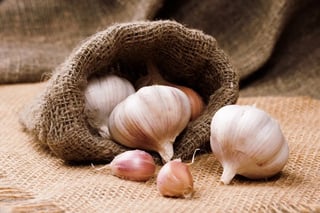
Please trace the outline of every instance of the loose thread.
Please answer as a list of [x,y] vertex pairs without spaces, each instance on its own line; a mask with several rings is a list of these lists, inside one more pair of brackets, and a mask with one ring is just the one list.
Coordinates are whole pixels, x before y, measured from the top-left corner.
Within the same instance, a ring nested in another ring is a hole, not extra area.
[[195,157],[197,151],[200,151],[200,148],[199,148],[195,149],[195,150],[192,157],[192,161],[186,165],[192,165],[194,163]]
[[104,166],[103,166],[100,168],[96,168],[93,163],[91,163],[91,167],[97,171],[98,171],[102,170],[106,168],[110,168],[110,165],[108,164]]

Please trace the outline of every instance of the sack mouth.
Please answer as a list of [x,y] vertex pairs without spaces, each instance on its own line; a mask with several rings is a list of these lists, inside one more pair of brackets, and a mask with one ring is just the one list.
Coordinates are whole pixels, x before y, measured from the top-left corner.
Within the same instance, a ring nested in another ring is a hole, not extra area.
[[203,99],[207,105],[204,114],[191,123],[179,139],[187,144],[179,149],[181,142],[176,146],[179,156],[187,156],[193,152],[193,147],[199,147],[208,141],[209,135],[208,125],[211,117],[217,109],[226,104],[235,103],[238,97],[238,90],[239,78],[227,55],[219,48],[215,39],[198,30],[188,28],[174,21],[161,20],[159,21],[147,21],[116,24],[91,36],[80,44],[61,65],[56,68],[49,80],[46,89],[36,102],[27,110],[28,116],[24,116],[23,123],[41,142],[47,144],[52,151],[59,157],[67,161],[99,161],[108,160],[127,149],[111,140],[101,138],[91,130],[84,114],[85,106],[84,91],[90,78],[97,75],[104,75],[115,73],[126,78],[134,84],[146,73],[146,63],[152,61],[159,69],[160,73],[167,81],[194,89]]
[[[114,73],[126,78],[134,84],[142,76],[146,74],[146,62],[151,61],[158,66],[161,73],[168,81],[178,84],[190,87],[199,92],[207,101],[211,93],[221,87],[222,78],[219,74],[219,67],[215,66],[216,51],[218,47],[215,39],[211,36],[205,34],[201,31],[187,28],[181,24],[174,21],[163,20],[161,21],[146,21],[116,24],[92,36],[82,43],[66,61],[63,66],[68,65],[70,70],[64,68],[60,70],[62,75],[66,74],[70,78],[74,77],[73,81],[85,81],[93,75],[100,75]],[[216,81],[212,83],[206,82],[209,76]],[[71,72],[79,74],[77,75],[70,75]]]

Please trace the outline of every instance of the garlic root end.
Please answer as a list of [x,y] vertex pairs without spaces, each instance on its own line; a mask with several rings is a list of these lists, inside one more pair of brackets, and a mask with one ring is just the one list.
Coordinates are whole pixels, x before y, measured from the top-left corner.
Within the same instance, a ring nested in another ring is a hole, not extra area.
[[172,158],[174,154],[173,145],[171,142],[166,142],[168,143],[163,143],[161,146],[160,150],[158,152],[163,160],[165,162],[169,162]]
[[107,164],[99,168],[96,168],[94,164],[92,163],[91,162],[91,166],[94,170],[98,171],[107,169],[105,170],[111,170],[110,164]]
[[231,180],[233,179],[236,174],[236,172],[232,167],[226,166],[223,168],[223,172],[220,180],[222,181],[220,182],[224,182],[222,183],[226,185],[230,184]]
[[194,193],[193,187],[189,187],[183,194],[183,198],[189,199],[192,198],[192,197]]

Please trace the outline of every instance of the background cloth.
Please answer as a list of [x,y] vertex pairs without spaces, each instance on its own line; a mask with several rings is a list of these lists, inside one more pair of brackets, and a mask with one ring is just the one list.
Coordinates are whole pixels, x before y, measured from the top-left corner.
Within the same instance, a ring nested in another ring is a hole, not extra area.
[[230,2],[219,0],[206,0],[202,1],[190,0],[165,1],[161,0],[131,0],[127,1],[117,0],[97,0],[93,1],[83,0],[76,1],[50,0],[41,1],[37,0],[1,0],[0,8],[0,83],[37,82],[54,69],[57,65],[61,64],[79,42],[96,32],[106,28],[114,23],[143,20],[173,19],[189,27],[200,29],[216,38],[222,49],[230,56],[240,75],[243,96],[260,95],[308,95],[320,99],[320,26],[320,2],[316,0],[307,0],[251,1],[237,0]]
[[[0,189],[0,212],[171,212],[224,212],[247,211],[272,212],[320,212],[320,191],[319,187],[320,167],[320,128],[320,1],[314,0],[245,1],[241,0],[228,1],[218,0],[178,0],[174,1],[154,0],[68,0],[0,0],[0,84]],[[191,169],[195,179],[195,196],[192,200],[170,199],[161,197],[156,190],[154,179],[146,183],[139,183],[121,180],[104,172],[96,171],[87,165],[67,165],[61,160],[40,148],[32,139],[22,131],[18,119],[21,108],[41,91],[45,83],[41,83],[71,52],[75,46],[94,33],[116,23],[144,20],[159,20],[168,19],[177,21],[189,27],[199,29],[215,38],[221,47],[230,57],[240,76],[240,93],[239,104],[255,104],[278,119],[289,144],[290,154],[288,163],[281,174],[268,180],[252,181],[237,177],[230,186],[224,186],[219,183],[222,168],[211,154],[199,155]]]

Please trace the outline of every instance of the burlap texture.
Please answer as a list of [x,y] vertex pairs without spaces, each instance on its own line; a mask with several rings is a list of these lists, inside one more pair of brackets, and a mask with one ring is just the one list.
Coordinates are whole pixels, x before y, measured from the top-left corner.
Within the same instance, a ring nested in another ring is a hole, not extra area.
[[48,145],[51,150],[58,156],[68,161],[93,161],[110,160],[117,154],[124,151],[124,147],[113,142],[95,135],[89,130],[84,113],[84,94],[83,90],[86,86],[88,78],[93,74],[107,74],[113,72],[112,66],[118,67],[116,73],[129,79],[134,84],[147,71],[137,65],[151,61],[159,66],[160,73],[172,82],[192,88],[200,94],[207,104],[205,110],[199,118],[191,122],[175,144],[175,156],[185,159],[191,156],[195,149],[208,143],[211,118],[215,111],[226,104],[235,103],[238,97],[238,77],[228,58],[218,46],[215,39],[197,30],[187,28],[177,22],[169,21],[148,21],[146,22],[133,22],[113,25],[105,30],[95,34],[78,47],[62,65],[58,67],[48,83],[42,96],[26,107],[26,111],[22,113],[21,119],[27,130],[33,134],[41,142]]
[[129,1],[107,0],[96,0],[92,1],[86,0],[77,1],[49,0],[44,1],[34,0],[21,1],[17,0],[1,0],[0,8],[0,83],[28,82],[39,81],[44,73],[49,73],[69,55],[71,50],[83,39],[92,34],[107,27],[112,23],[142,20],[173,19],[189,27],[199,29],[216,38],[220,46],[230,57],[232,62],[239,71],[241,82],[241,92],[243,96],[258,95],[308,95],[320,99],[320,26],[320,0],[287,0],[271,1],[259,0],[253,1],[237,0],[233,1],[215,0],[178,0],[174,1],[152,0],[135,0]]
[[238,70],[241,78],[241,88],[240,92],[242,96],[273,95],[284,95],[288,96],[307,95],[320,99],[320,15],[319,11],[320,5],[320,1],[316,0],[286,0],[270,1],[260,0],[254,1],[236,0],[232,1],[214,0],[209,0],[201,1],[193,0],[181,1],[168,1],[161,10],[157,17],[164,18],[173,18],[179,22],[195,28],[200,29],[209,34],[214,36],[223,50],[230,56],[232,62]]
[[263,97],[239,98],[238,104],[253,104],[269,113],[278,120],[287,139],[290,149],[289,160],[282,173],[268,180],[252,181],[239,177],[235,178],[231,185],[224,186],[218,182],[223,169],[212,154],[197,155],[195,162],[191,168],[195,183],[195,196],[190,200],[165,198],[161,197],[156,188],[155,179],[145,183],[140,183],[122,180],[112,176],[106,171],[96,171],[89,165],[67,165],[62,160],[51,155],[51,152],[43,150],[29,135],[22,132],[18,119],[18,115],[25,103],[33,99],[47,85],[43,84],[27,84],[0,86],[0,114],[1,118],[0,131],[0,212],[115,212],[300,212],[320,212],[320,190],[319,186],[320,178],[320,134],[319,130],[320,122],[320,101],[306,97]]
[[24,1],[16,0],[1,0],[0,6],[0,83],[37,82],[49,73],[66,58],[74,47],[85,38],[100,30],[104,29],[108,26],[116,22],[124,22],[151,19],[162,4],[162,0],[128,0],[124,1],[112,0],[75,0],[71,1],[59,0],[28,0]]

